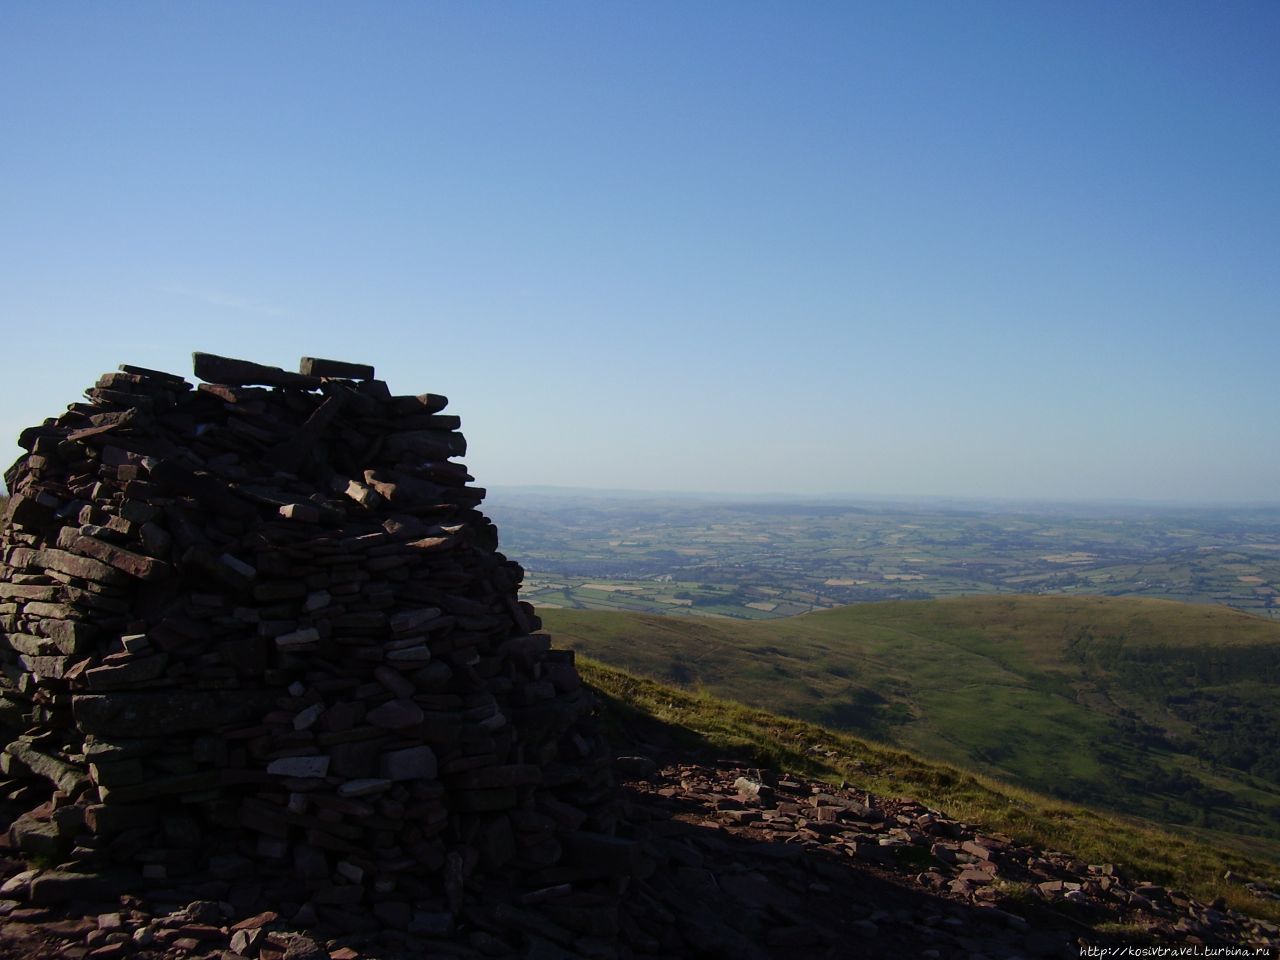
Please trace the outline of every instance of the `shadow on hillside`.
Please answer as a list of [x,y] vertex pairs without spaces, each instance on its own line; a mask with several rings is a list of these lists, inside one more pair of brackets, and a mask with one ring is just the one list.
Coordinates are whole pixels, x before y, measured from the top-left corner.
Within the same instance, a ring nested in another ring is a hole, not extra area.
[[[625,830],[652,850],[658,862],[635,900],[641,932],[654,940],[636,942],[637,956],[679,956],[752,960],[792,960],[799,949],[812,958],[966,957],[974,960],[1022,957],[1079,957],[1081,945],[1113,945],[1154,942],[1095,933],[1095,924],[1119,919],[1099,908],[1085,908],[1072,917],[1026,894],[1024,885],[1008,884],[996,901],[982,907],[917,882],[919,872],[936,863],[923,846],[888,848],[878,862],[874,848],[853,858],[835,830],[818,836],[766,829],[751,815],[762,808],[734,803],[734,778],[762,766],[762,758],[748,749],[733,757],[691,729],[657,719],[597,690],[615,753],[650,757],[660,769],[623,783],[629,807]],[[718,809],[741,807],[746,815],[742,826],[727,822]],[[826,786],[793,781],[806,792]]]
[[[632,816],[629,831],[657,852],[656,871],[640,886],[649,901],[661,908],[649,916],[670,925],[657,955],[753,960],[793,960],[796,949],[816,958],[894,958],[926,956],[980,958],[1079,957],[1081,943],[1096,945],[1132,942],[1096,935],[1084,918],[1075,919],[1054,913],[1041,904],[1001,902],[998,907],[978,907],[917,885],[913,870],[851,858],[834,844],[784,842],[729,830],[713,819],[715,812],[702,797],[652,792],[642,783],[625,786]],[[678,787],[678,780],[656,776],[649,785]],[[663,929],[650,927],[650,933],[661,938]]]

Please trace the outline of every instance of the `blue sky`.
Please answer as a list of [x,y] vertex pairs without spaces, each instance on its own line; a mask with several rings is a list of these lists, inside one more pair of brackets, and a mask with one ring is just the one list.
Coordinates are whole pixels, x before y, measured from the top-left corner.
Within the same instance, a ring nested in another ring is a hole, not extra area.
[[1280,4],[1259,3],[1019,3],[163,3],[0,4],[0,323],[6,347],[0,430],[6,438],[73,401],[98,375],[124,361],[189,374],[192,349],[293,366],[303,354],[372,362],[395,391],[449,394],[473,449],[466,460],[483,485],[546,484],[692,491],[914,494],[997,497],[1280,500],[1276,375],[1280,337]]

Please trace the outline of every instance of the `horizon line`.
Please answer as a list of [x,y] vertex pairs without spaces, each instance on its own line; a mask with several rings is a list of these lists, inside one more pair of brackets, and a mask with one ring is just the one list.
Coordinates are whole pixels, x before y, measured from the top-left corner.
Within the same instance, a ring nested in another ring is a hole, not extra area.
[[485,490],[492,492],[538,493],[552,495],[559,493],[576,495],[591,493],[606,497],[631,498],[672,498],[702,500],[742,501],[867,502],[922,501],[949,503],[973,503],[1079,506],[1124,506],[1226,508],[1226,507],[1280,509],[1280,500],[1240,499],[1150,498],[1115,496],[1080,497],[1015,495],[857,492],[832,491],[813,493],[786,491],[749,492],[587,486],[552,484],[485,484]]

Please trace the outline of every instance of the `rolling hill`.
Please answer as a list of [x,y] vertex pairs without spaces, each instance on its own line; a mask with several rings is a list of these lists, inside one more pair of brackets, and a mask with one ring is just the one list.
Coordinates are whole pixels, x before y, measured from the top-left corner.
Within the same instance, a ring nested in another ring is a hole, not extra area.
[[1183,827],[1252,838],[1247,845],[1280,862],[1280,624],[1226,608],[1134,598],[1003,596],[863,604],[784,619],[752,622],[559,609],[539,611],[558,642],[622,669],[868,737],[1047,794]]

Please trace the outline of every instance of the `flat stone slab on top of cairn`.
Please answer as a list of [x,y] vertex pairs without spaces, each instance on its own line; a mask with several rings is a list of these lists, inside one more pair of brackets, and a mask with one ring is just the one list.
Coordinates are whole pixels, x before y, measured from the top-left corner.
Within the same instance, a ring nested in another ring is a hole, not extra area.
[[369,365],[309,357],[303,357],[300,362],[299,371],[302,375],[335,378],[343,378],[357,380],[372,380],[375,376],[374,367]]

